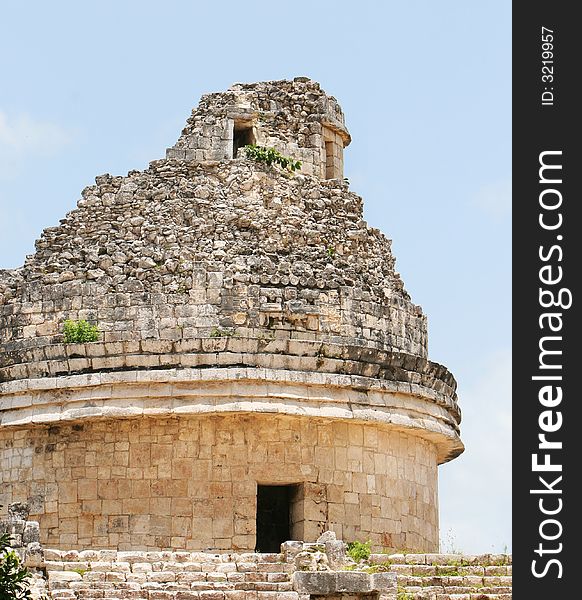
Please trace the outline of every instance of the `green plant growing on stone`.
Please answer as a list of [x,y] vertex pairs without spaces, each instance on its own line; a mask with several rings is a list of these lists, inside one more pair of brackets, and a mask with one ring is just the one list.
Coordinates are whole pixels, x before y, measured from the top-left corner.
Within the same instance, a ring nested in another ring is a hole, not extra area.
[[18,556],[10,547],[10,539],[8,534],[4,534],[0,536],[0,600],[27,600],[32,598],[28,579],[31,575],[27,568],[22,565]]
[[349,565],[342,570],[355,570],[369,574],[384,572],[388,572],[392,571],[390,562],[384,562],[384,563],[367,566],[355,565]]
[[341,570],[346,571],[353,571],[358,570],[358,566],[353,564],[348,564],[350,565],[343,565],[345,566],[341,567]]
[[392,561],[391,563],[390,559],[379,564],[374,565],[368,568],[368,572],[386,572],[391,571],[392,565]]
[[347,548],[347,553],[355,562],[359,562],[362,560],[367,560],[371,553],[371,541],[369,540],[365,542],[356,541],[348,543]]
[[301,161],[296,161],[289,157],[284,156],[275,149],[254,145],[246,145],[244,149],[246,157],[253,160],[267,164],[269,166],[275,164],[284,169],[287,169],[293,172],[301,168]]
[[463,558],[458,558],[460,559],[450,559],[446,561],[446,565],[449,566],[464,567],[472,565],[471,561],[467,560]]
[[441,552],[447,554],[463,554],[462,549],[458,548],[456,544],[456,539],[454,534],[451,528],[449,528],[444,539],[442,539],[440,544],[441,548]]
[[213,327],[209,335],[209,337],[214,338],[231,337],[236,336],[236,334],[235,330],[228,329],[224,329],[217,327]]
[[414,600],[414,595],[410,593],[406,592],[406,591],[403,587],[399,586],[398,585],[397,596],[397,600]]
[[459,569],[448,565],[442,566],[436,565],[436,576],[460,576],[460,573]]
[[99,339],[99,331],[97,325],[92,325],[83,319],[76,321],[69,319],[64,322],[63,329],[64,342],[68,344],[73,343],[81,343],[94,342]]

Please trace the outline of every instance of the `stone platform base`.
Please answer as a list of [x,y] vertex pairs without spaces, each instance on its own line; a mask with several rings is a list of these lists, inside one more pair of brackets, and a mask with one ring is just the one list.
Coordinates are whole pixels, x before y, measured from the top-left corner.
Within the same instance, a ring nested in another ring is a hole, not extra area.
[[[303,557],[299,557],[283,545],[283,552],[278,554],[216,554],[177,552],[45,551],[45,563],[51,600],[278,600],[496,600],[511,600],[511,557],[506,555],[471,556],[430,554],[372,555],[366,563],[357,567],[346,565],[345,570],[301,571],[296,567]],[[308,550],[313,555],[312,566],[323,568],[320,555],[325,554],[310,544]]]
[[314,543],[291,541],[282,544],[280,553],[223,553],[154,551],[76,550],[43,549],[39,542],[39,524],[28,520],[28,506],[17,503],[10,505],[8,519],[0,519],[0,533],[9,533],[12,546],[32,573],[30,581],[34,600],[366,600],[511,600],[511,555],[485,555],[478,556],[445,554],[374,554],[357,564],[346,554],[346,544],[328,530]]

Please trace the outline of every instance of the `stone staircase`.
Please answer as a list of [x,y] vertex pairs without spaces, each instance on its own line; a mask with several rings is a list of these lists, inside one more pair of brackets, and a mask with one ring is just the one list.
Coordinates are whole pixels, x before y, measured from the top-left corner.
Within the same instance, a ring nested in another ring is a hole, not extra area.
[[14,503],[9,506],[8,518],[0,520],[0,534],[9,534],[11,547],[31,572],[30,586],[33,600],[336,600],[511,600],[512,556],[504,554],[469,555],[453,554],[374,554],[357,564],[346,555],[347,545],[330,531],[323,533],[315,544],[289,540],[281,545],[281,553],[234,553],[216,554],[200,552],[88,550],[78,551],[42,549],[38,522],[27,520],[28,512],[26,505]]
[[[213,554],[198,552],[159,552],[73,551],[45,550],[45,565],[50,600],[308,600],[313,597],[294,585],[293,574],[298,568],[297,563],[284,553],[276,554],[243,553]],[[397,582],[397,592],[386,594],[336,593],[327,598],[393,598],[400,600],[511,600],[511,555],[483,555],[479,556],[428,554],[372,554],[366,564],[349,567],[341,576],[345,581],[362,575],[362,571],[370,573],[395,573]],[[322,575],[330,571],[319,571]]]
[[372,554],[368,561],[371,570],[380,569],[395,573],[397,577],[398,600],[510,600],[512,596],[512,574],[511,555],[499,554],[471,555],[449,554]]
[[291,576],[295,566],[285,562],[282,554],[217,554],[178,552],[167,552],[63,551],[45,550],[45,563],[51,600],[93,599],[108,600],[239,600],[299,600],[300,595],[293,591]]

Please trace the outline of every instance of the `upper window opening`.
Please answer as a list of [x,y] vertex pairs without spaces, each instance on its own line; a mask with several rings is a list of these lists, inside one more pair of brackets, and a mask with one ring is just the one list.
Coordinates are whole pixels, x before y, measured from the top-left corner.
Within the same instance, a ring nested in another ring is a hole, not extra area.
[[334,150],[334,146],[333,142],[327,141],[325,142],[326,164],[326,174],[325,172],[326,179],[331,179],[336,176],[335,171]]
[[232,156],[236,159],[239,148],[249,145],[255,144],[255,137],[253,131],[252,123],[248,122],[239,122],[235,121],[233,135],[233,151]]
[[325,156],[325,162],[323,172],[326,179],[330,179],[341,178],[343,175],[343,142],[340,136],[336,133],[325,127],[323,129],[323,136]]

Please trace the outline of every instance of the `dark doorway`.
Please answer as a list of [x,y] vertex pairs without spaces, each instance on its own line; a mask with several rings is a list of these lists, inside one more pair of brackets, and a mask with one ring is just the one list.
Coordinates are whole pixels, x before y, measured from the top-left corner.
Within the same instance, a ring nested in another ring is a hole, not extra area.
[[255,138],[253,132],[252,124],[247,122],[243,123],[239,123],[235,121],[233,135],[233,158],[236,158],[238,149],[248,145],[251,145],[255,143]]
[[256,539],[256,552],[278,553],[282,543],[291,539],[290,532],[290,503],[295,486],[267,485],[258,485],[257,496]]

